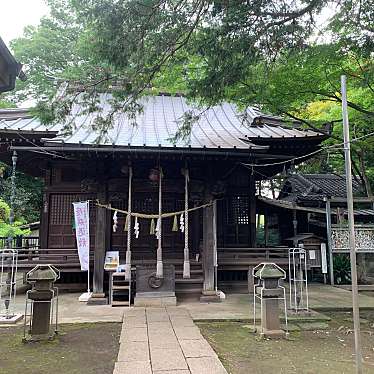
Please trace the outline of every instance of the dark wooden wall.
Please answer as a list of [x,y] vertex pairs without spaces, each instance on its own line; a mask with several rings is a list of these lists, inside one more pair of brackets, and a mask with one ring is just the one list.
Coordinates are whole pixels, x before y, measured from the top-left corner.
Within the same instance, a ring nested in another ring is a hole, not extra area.
[[[46,186],[41,228],[41,245],[46,248],[75,248],[74,232],[72,228],[73,215],[72,202],[90,199],[94,201],[99,196],[106,196],[104,203],[109,203],[115,208],[127,210],[128,178],[120,169],[127,162],[115,160],[69,161],[56,161],[49,164],[45,176]],[[189,166],[190,172],[190,207],[204,203],[213,190],[217,199],[217,234],[219,247],[253,247],[255,242],[255,229],[254,180],[247,169],[228,162],[192,161]],[[149,171],[156,163],[152,160],[133,160],[134,177],[133,182],[133,211],[149,213],[156,213],[158,209],[158,184],[150,181],[148,177]],[[164,171],[163,194],[163,211],[178,211],[184,209],[184,179],[181,173],[184,162],[180,160],[170,161],[161,162]],[[139,220],[140,226],[140,235],[138,240],[133,236],[132,243],[133,257],[141,259],[155,258],[157,243],[155,236],[150,234],[150,220]],[[172,232],[173,218],[163,219],[163,247],[165,256],[173,258],[183,257],[184,236],[180,231]],[[203,235],[203,210],[190,213],[190,248],[192,255],[200,251]],[[117,233],[111,232],[106,243],[107,249],[119,250],[124,255],[128,235],[124,230],[124,217],[120,213]],[[97,209],[92,201],[90,208],[91,242],[92,250],[95,246],[95,229]],[[105,195],[98,191],[103,188],[107,190]],[[110,217],[106,220],[108,225],[112,224]]]

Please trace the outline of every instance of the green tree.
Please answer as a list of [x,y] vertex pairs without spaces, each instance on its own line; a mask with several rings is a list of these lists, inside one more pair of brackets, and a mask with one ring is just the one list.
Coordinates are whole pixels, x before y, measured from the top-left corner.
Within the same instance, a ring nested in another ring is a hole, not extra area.
[[[373,106],[373,25],[374,9],[372,0],[366,2],[313,0],[296,2],[288,0],[276,1],[255,0],[230,2],[226,1],[122,0],[60,0],[50,2],[51,14],[43,19],[38,27],[26,28],[24,37],[14,41],[12,45],[17,58],[28,66],[30,79],[25,84],[19,83],[19,92],[36,97],[39,101],[37,112],[44,122],[63,121],[70,112],[72,104],[78,100],[87,104],[87,111],[99,111],[95,125],[103,137],[112,122],[112,115],[100,114],[98,99],[100,91],[114,91],[113,110],[131,114],[142,109],[136,103],[137,98],[145,93],[161,91],[182,92],[191,99],[211,106],[224,100],[234,101],[240,106],[256,105],[266,111],[284,115],[311,128],[323,130],[322,125],[327,122],[334,124],[332,139],[327,142],[341,143],[340,74],[348,75],[350,116],[355,138],[372,133],[374,111]],[[363,181],[370,195],[373,176],[372,144],[369,138],[356,143],[354,149],[355,174]],[[336,7],[336,12],[322,32],[331,35],[324,44],[319,43],[315,20],[327,3]],[[319,165],[326,170],[341,171],[341,155],[331,154],[329,165],[324,157]],[[198,116],[187,113],[179,136],[187,132]],[[58,100],[51,101],[61,80],[69,82],[58,93]]]
[[[41,179],[29,176],[21,172],[16,172],[16,193],[14,201],[14,206],[15,220],[21,224],[29,223],[38,221],[40,217],[40,212],[42,204],[42,195],[43,183]],[[1,199],[5,204],[10,205],[11,197],[11,168],[3,163],[0,163],[0,171],[2,176],[0,180],[0,189]]]

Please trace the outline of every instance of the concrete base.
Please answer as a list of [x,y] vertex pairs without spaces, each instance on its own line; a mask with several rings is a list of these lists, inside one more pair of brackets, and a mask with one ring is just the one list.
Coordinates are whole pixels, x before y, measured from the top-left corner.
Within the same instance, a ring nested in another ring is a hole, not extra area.
[[108,304],[108,300],[107,296],[106,298],[104,293],[93,293],[87,302],[87,305],[106,305]]
[[221,297],[220,299],[220,294],[214,290],[212,291],[202,291],[202,295],[200,297],[200,302],[204,302],[204,303],[208,302],[209,303],[211,302],[218,303],[222,301]]
[[91,297],[92,296],[92,292],[84,292],[86,293],[82,293],[79,297],[79,299],[78,297],[79,302],[88,302],[88,301]]
[[287,334],[284,330],[264,330],[259,332],[261,337],[278,339],[280,338],[284,338],[288,335]]
[[177,305],[177,301],[175,296],[162,296],[164,297],[156,296],[136,296],[134,300],[134,306],[137,307],[149,307],[170,306],[175,306]]
[[23,314],[16,314],[12,316],[10,317],[12,318],[7,318],[3,315],[0,316],[0,325],[16,324],[16,323],[24,318]]

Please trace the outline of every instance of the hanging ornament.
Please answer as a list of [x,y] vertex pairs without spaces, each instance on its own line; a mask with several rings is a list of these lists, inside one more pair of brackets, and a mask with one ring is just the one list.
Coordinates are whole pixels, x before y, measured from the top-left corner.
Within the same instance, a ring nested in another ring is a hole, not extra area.
[[173,221],[172,231],[175,232],[179,231],[178,230],[178,222],[177,217],[175,214]]
[[140,226],[138,221],[138,217],[135,217],[134,229],[134,233],[137,240],[139,236],[139,230]]
[[128,231],[129,221],[129,215],[126,215],[125,223],[124,228],[124,232],[127,232]]
[[159,239],[160,233],[160,224],[161,222],[159,217],[157,220],[157,222],[155,230],[155,234],[157,239]]
[[184,214],[183,212],[180,216],[180,229],[182,233],[184,233],[185,227],[185,223]]
[[154,235],[155,233],[155,220],[152,218],[150,225],[150,235]]
[[118,224],[118,219],[117,215],[118,213],[116,210],[113,215],[113,232],[116,232]]

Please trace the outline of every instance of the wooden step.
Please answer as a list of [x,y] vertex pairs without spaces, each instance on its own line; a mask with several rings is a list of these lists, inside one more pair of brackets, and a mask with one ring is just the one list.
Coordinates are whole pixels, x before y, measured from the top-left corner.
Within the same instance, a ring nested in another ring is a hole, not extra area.
[[195,288],[178,289],[175,290],[175,292],[177,295],[180,294],[201,294],[201,293],[203,289],[202,287],[200,288],[199,288],[193,287]]
[[112,302],[112,306],[129,306],[129,301],[115,301],[113,300]]
[[188,283],[203,283],[204,281],[205,280],[201,277],[197,278],[183,278],[175,279],[175,282],[176,284],[181,283],[185,284]]
[[[200,269],[192,269],[190,270],[190,274],[202,274],[203,272],[202,268]],[[181,275],[179,274],[183,275],[183,270],[175,270],[175,274],[178,275],[176,274]]]
[[129,290],[130,288],[130,286],[126,285],[128,286],[117,285],[113,285],[112,288],[114,290]]

